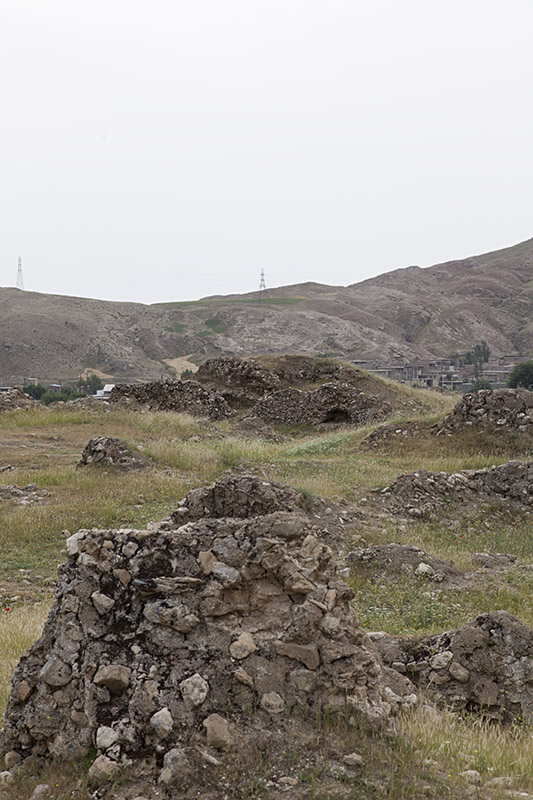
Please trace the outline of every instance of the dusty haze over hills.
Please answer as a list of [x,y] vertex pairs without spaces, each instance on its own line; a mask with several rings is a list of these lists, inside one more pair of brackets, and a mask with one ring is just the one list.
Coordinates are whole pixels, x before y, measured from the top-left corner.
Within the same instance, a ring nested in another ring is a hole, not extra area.
[[346,287],[309,283],[270,289],[262,302],[257,293],[211,297],[192,303],[178,301],[155,305],[110,302],[0,289],[0,383],[17,383],[30,376],[45,379],[73,378],[89,367],[114,377],[149,378],[175,374],[172,364],[181,371],[186,355],[197,361],[216,355],[252,355],[266,352],[325,353],[350,359],[384,360],[400,356],[407,360],[443,356],[463,351],[485,338],[494,355],[533,351],[533,239],[506,249],[425,269],[414,267],[398,270]]

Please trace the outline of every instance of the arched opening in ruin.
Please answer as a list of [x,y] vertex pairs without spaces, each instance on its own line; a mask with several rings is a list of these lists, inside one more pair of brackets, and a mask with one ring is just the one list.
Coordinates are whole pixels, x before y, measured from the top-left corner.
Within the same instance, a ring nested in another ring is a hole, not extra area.
[[340,408],[335,408],[328,411],[323,421],[325,423],[345,423],[349,422],[349,416],[348,412],[344,409]]

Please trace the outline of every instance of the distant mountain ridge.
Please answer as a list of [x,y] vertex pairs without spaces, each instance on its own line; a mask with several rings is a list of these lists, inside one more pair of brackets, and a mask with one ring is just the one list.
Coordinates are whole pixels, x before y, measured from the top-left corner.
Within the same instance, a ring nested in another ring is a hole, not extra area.
[[412,361],[462,352],[485,338],[494,354],[533,353],[533,238],[512,247],[459,261],[447,262],[423,269],[415,266],[395,270],[346,287],[307,283],[268,290],[266,299],[260,300],[259,293],[211,297],[193,302],[178,302],[150,305],[114,302],[0,289],[0,384],[11,384],[33,376],[43,381],[73,378],[89,367],[116,378],[156,377],[176,374],[169,362],[191,355],[196,362],[217,355],[252,355],[266,352],[287,353],[329,354],[350,359],[382,361],[397,357]]

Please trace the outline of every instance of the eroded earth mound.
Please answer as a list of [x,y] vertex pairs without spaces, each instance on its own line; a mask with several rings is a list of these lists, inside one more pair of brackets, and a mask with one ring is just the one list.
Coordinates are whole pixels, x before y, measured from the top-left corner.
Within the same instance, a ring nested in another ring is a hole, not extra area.
[[207,417],[213,420],[223,419],[231,415],[232,411],[227,402],[219,395],[205,388],[195,381],[182,381],[165,380],[139,384],[116,384],[112,390],[110,397],[110,403],[120,403],[134,406],[143,406],[151,410],[164,410],[187,413],[194,416]]
[[107,467],[116,467],[122,470],[132,470],[145,468],[148,464],[148,460],[139,453],[134,454],[128,449],[126,445],[117,438],[106,436],[99,436],[91,439],[84,448],[81,458],[77,465],[78,468],[86,466]]
[[466,502],[471,501],[475,502],[484,501],[507,505],[517,510],[530,510],[533,502],[533,462],[511,461],[504,464],[478,470],[465,470],[456,473],[420,471],[400,476],[381,493],[385,503],[393,512],[406,513],[414,517],[423,517],[452,501]]
[[523,389],[499,389],[495,390],[483,390],[464,395],[451,412],[439,423],[437,430],[438,434],[452,433],[471,426],[484,427],[502,427],[523,432],[531,428],[533,424],[533,392]]
[[533,630],[512,615],[503,610],[482,615],[461,629],[419,639],[373,635],[385,663],[408,677],[419,687],[426,689],[443,704],[458,711],[481,711],[483,715],[510,723],[533,723]]
[[360,425],[381,420],[391,412],[392,408],[389,403],[375,396],[368,395],[345,383],[327,383],[315,390],[308,392],[293,388],[280,390],[264,397],[257,403],[252,412],[256,416],[272,424],[290,425],[303,424],[313,425],[330,424]]
[[[13,752],[10,758],[77,759],[94,745],[98,753],[88,775],[92,785],[104,787],[126,765],[142,776],[142,790],[131,794],[164,798],[196,797],[197,787],[216,782],[217,770],[229,750],[258,751],[275,736],[282,741],[289,714],[296,711],[309,716],[340,712],[355,715],[373,727],[385,725],[403,700],[386,685],[380,657],[372,642],[360,628],[349,603],[352,593],[338,576],[315,504],[309,514],[302,496],[288,488],[261,482],[253,476],[240,476],[190,493],[174,516],[148,530],[82,530],[67,539],[68,562],[62,568],[53,607],[41,638],[22,658],[14,674],[0,745],[0,753]],[[97,797],[117,796],[100,789]],[[412,685],[401,676],[406,690]]]

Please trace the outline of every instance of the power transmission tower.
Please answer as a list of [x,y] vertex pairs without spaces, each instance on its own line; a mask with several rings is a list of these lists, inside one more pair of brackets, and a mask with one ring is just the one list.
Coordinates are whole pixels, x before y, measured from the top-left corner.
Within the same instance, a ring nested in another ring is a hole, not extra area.
[[23,291],[24,291],[24,284],[22,270],[22,260],[19,256],[18,261],[17,277],[16,288]]
[[265,280],[264,269],[261,269],[261,274],[259,290],[259,300],[261,303],[264,299],[266,290],[266,284]]

